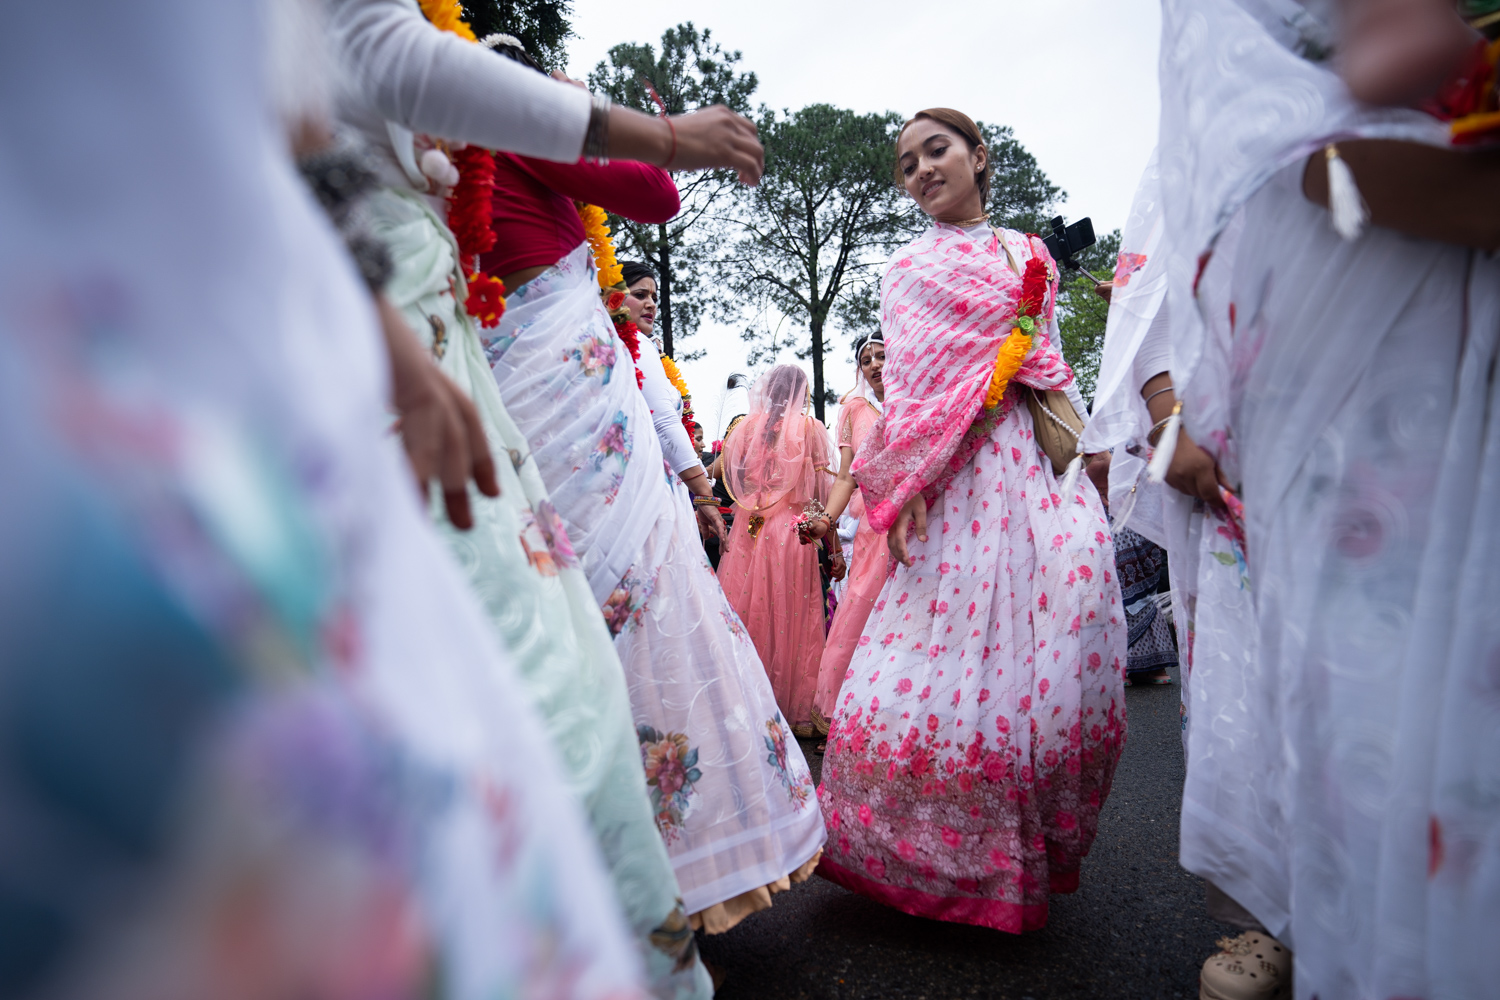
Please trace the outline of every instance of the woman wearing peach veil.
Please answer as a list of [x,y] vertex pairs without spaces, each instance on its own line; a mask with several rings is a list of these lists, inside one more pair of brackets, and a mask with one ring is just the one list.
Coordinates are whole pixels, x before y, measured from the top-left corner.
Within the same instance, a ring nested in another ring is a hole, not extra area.
[[779,365],[760,377],[752,389],[749,412],[725,445],[724,479],[738,510],[726,555],[722,558],[718,576],[730,603],[743,621],[764,664],[781,712],[798,736],[812,736],[812,704],[825,637],[823,605],[816,545],[809,528],[813,521],[828,520],[823,505],[828,501],[833,480],[831,440],[821,422],[806,412],[810,400],[806,374],[797,366]]

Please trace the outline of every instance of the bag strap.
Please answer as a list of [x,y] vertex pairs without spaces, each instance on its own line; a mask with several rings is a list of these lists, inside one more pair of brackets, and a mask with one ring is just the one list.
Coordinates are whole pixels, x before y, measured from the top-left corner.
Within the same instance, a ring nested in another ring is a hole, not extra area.
[[992,226],[991,228],[994,235],[999,246],[1004,253],[1008,264],[1017,277],[1023,277],[1023,272],[1011,251],[1004,238],[1002,229]]
[[[1038,406],[1049,419],[1076,441],[1082,436],[1079,430],[1075,430],[1071,424],[1052,410],[1047,404],[1044,393],[1032,387],[1029,387]],[[1067,399],[1066,394],[1062,398]],[[1075,413],[1075,417],[1079,416]]]

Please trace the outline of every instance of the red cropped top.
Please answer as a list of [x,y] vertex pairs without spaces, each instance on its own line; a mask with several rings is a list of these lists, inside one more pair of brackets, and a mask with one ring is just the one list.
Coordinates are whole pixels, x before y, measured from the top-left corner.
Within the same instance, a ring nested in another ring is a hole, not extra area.
[[584,239],[584,230],[574,200],[590,203],[640,223],[664,223],[676,215],[680,207],[678,191],[670,176],[662,169],[638,162],[616,161],[603,165],[581,161],[565,164],[497,152],[492,224],[496,237],[496,248],[481,256],[481,269],[497,277],[530,267],[552,265],[573,251]]

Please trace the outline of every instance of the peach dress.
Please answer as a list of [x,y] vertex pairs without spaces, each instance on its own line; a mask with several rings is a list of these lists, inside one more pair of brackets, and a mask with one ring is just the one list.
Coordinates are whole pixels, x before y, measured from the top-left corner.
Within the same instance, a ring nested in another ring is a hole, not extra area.
[[731,605],[741,618],[766,669],[779,708],[798,736],[812,734],[812,706],[825,639],[823,603],[816,547],[800,543],[793,524],[811,498],[826,504],[832,484],[832,451],[825,427],[815,418],[806,414],[807,378],[800,368],[783,364],[760,378],[752,390],[750,412],[725,445],[725,481],[737,508],[728,551],[720,563],[718,578]]
[[[814,724],[819,732],[826,736],[840,689],[849,671],[850,660],[859,643],[874,604],[889,572],[889,557],[884,534],[874,530],[870,523],[861,492],[856,489],[844,513],[858,520],[845,590],[833,618],[819,666],[814,701]],[[855,453],[880,416],[874,405],[862,396],[851,393],[841,409],[837,424],[838,447]]]

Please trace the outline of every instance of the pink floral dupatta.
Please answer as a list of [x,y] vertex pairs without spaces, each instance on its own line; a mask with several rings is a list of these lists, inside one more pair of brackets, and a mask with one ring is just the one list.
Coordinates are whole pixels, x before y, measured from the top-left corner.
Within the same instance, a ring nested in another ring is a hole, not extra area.
[[1046,261],[1051,275],[1043,324],[1037,325],[1032,348],[998,407],[984,412],[983,405],[999,347],[1011,330],[1022,282],[994,235],[985,244],[953,226],[938,223],[891,257],[882,280],[881,319],[887,352],[885,413],[864,441],[852,466],[876,531],[888,531],[906,502],[921,492],[930,504],[1016,403],[1018,383],[1041,389],[1062,389],[1074,376],[1054,345],[1057,270],[1040,238],[1000,231],[1021,270],[1033,255]]

